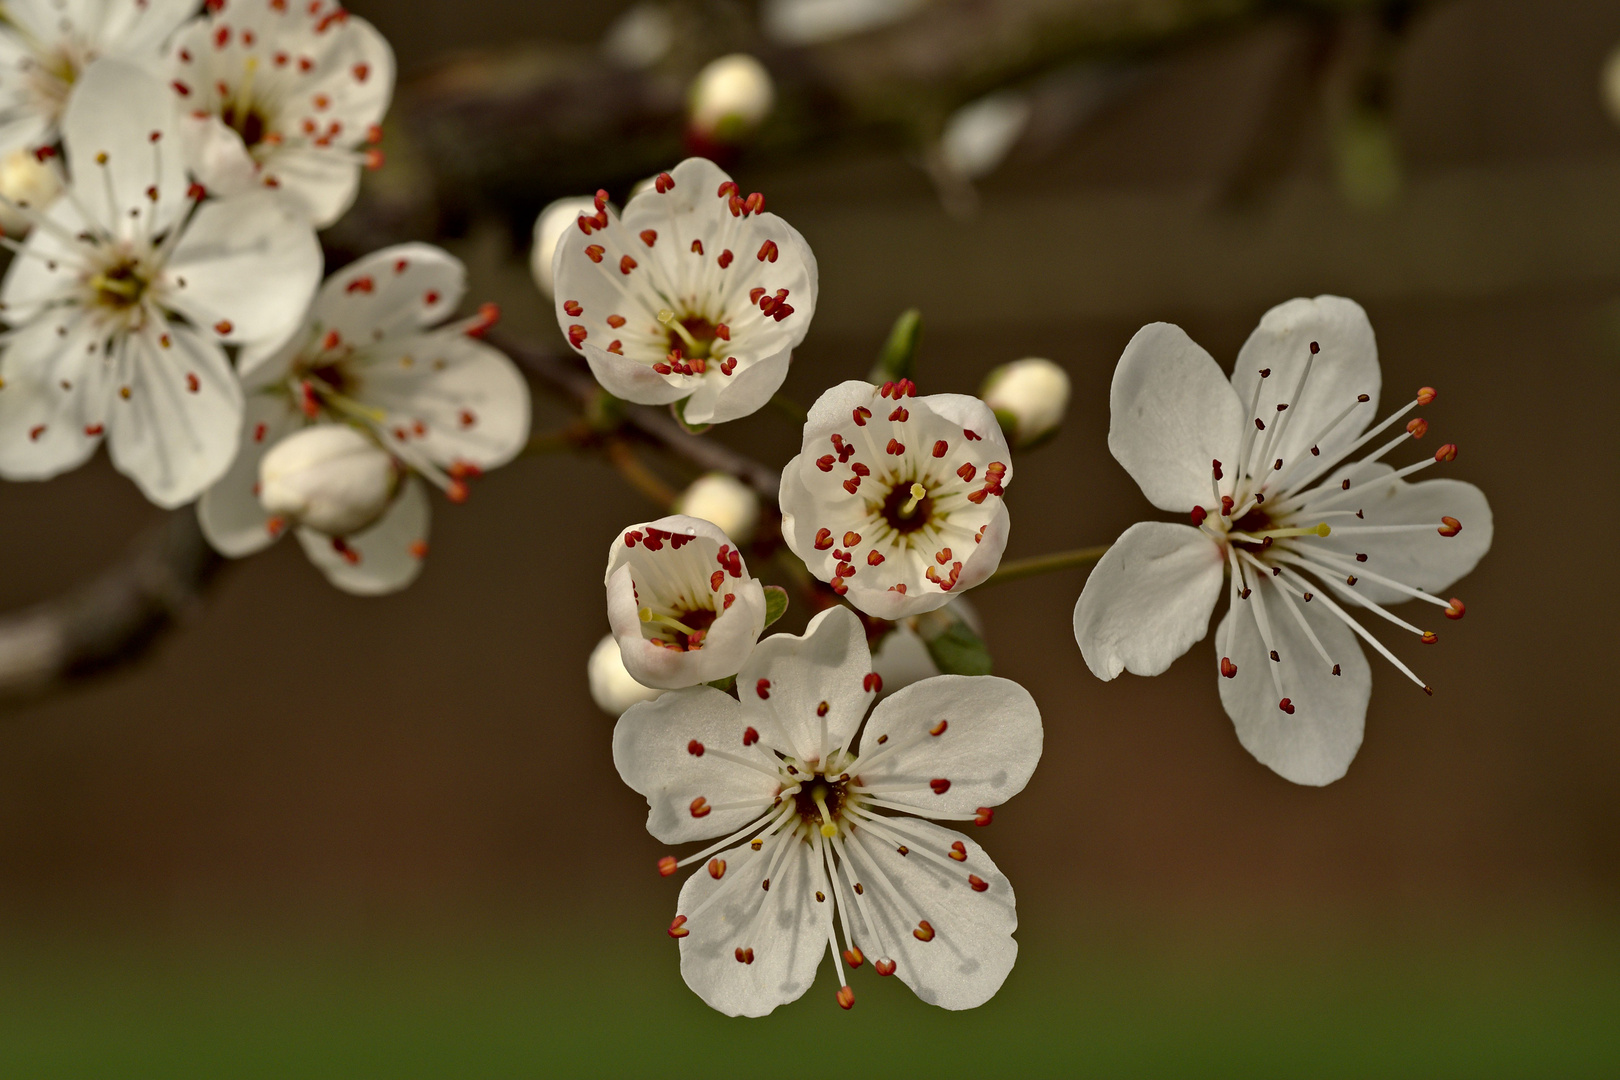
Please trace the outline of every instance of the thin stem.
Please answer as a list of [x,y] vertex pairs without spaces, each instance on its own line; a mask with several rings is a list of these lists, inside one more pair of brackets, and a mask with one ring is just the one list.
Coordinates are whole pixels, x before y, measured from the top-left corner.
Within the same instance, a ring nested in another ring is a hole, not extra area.
[[620,438],[608,439],[605,445],[606,456],[625,480],[662,509],[670,509],[678,494],[646,467],[636,455],[630,445]]
[[1037,556],[1002,563],[998,569],[982,583],[981,587],[1086,565],[1096,562],[1108,551],[1111,545],[1106,544],[1096,546]]
[[582,448],[587,445],[592,433],[588,424],[578,421],[558,430],[532,434],[523,452],[527,456],[536,456],[569,451]]

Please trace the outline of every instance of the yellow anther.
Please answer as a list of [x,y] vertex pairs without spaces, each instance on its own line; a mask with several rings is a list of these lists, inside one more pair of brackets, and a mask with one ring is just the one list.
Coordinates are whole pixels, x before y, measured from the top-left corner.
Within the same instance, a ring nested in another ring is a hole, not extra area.
[[691,333],[676,317],[674,312],[669,309],[661,309],[657,317],[659,322],[675,332],[686,344],[691,356],[696,357],[706,353],[707,349],[699,344]]
[[927,497],[928,493],[926,489],[921,483],[913,482],[910,488],[910,498],[901,508],[900,513],[901,517],[909,517],[914,513],[921,500]]
[[697,631],[671,616],[655,614],[650,607],[641,607],[638,612],[640,620],[645,623],[655,623],[666,626],[688,635],[696,635]]

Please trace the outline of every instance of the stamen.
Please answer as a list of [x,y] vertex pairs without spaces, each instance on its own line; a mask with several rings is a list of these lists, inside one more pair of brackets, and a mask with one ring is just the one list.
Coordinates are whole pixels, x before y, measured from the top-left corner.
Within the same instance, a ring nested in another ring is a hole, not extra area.
[[642,607],[639,612],[640,620],[645,623],[656,623],[670,627],[689,636],[697,635],[697,631],[670,616],[655,614],[650,607]]
[[922,499],[926,498],[928,494],[927,490],[921,483],[913,482],[910,488],[909,499],[902,506],[899,512],[901,517],[908,518],[912,516]]
[[811,796],[823,819],[823,823],[820,828],[820,832],[823,837],[832,837],[838,833],[838,828],[827,805],[826,800],[827,789],[825,785],[818,783],[811,788]]
[[699,344],[691,333],[676,317],[674,312],[669,309],[661,309],[657,314],[657,320],[662,324],[676,333],[685,343],[694,356],[705,350],[700,348]]

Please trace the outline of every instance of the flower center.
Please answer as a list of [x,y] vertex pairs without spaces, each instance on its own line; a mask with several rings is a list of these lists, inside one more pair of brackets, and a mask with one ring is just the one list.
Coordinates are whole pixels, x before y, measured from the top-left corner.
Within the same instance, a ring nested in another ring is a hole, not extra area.
[[269,122],[263,113],[256,104],[250,103],[239,107],[237,103],[227,102],[220,113],[222,122],[239,134],[244,144],[250,151],[262,143],[269,129]]
[[719,614],[712,609],[702,608],[679,611],[666,615],[656,613],[650,608],[643,607],[639,611],[640,620],[650,629],[652,639],[659,641],[666,647],[678,651],[693,651],[702,647],[707,632]]
[[832,780],[821,774],[816,774],[814,778],[804,783],[794,795],[795,807],[805,827],[818,829],[823,837],[837,836],[840,813],[849,798],[847,789],[849,781],[844,779]]
[[150,285],[151,279],[150,273],[139,260],[131,256],[126,256],[119,259],[107,268],[90,276],[89,285],[93,294],[93,303],[120,315],[140,305]]
[[900,480],[894,484],[885,498],[880,512],[882,517],[898,534],[909,534],[924,528],[932,518],[933,500],[924,485],[915,481]]

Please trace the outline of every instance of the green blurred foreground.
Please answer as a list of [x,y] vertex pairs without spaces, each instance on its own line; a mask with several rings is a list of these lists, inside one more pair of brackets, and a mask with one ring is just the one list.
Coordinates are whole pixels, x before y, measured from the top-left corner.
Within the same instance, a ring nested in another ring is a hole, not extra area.
[[357,945],[280,941],[139,948],[0,941],[0,1073],[7,1077],[603,1077],[846,1075],[885,1077],[995,1076],[1610,1077],[1620,1075],[1620,928],[1524,918],[1499,925],[1372,934],[1336,926],[1250,927],[1183,927],[1071,919],[1066,940],[1024,932],[1021,960],[1001,996],[973,1014],[950,1014],[920,1006],[901,983],[857,972],[854,1012],[837,1010],[830,968],[806,998],[762,1021],[730,1020],[708,1012],[679,980],[674,947],[655,926],[579,926],[429,945],[374,936]]

